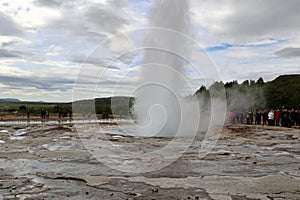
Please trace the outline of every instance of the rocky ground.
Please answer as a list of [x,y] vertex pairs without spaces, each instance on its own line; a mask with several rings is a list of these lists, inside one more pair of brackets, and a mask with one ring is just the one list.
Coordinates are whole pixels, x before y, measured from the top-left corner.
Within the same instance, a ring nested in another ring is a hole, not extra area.
[[[64,125],[47,125],[0,125],[0,199],[118,199],[218,199],[222,200],[231,199],[300,199],[300,129],[289,129],[274,127],[235,125],[225,127],[220,138],[212,150],[204,157],[199,157],[203,137],[197,137],[188,150],[177,160],[173,164],[158,170],[146,173],[130,173],[114,170],[119,166],[132,166],[137,172],[136,163],[146,159],[147,152],[161,148],[172,140],[171,138],[143,138],[124,135],[113,134],[109,131],[101,134],[88,134],[99,127],[94,124],[81,124],[80,128],[86,132],[86,136],[78,133],[72,124]],[[129,157],[123,157],[113,152],[118,146],[133,152],[137,152],[143,157],[139,160]],[[104,157],[110,162],[109,167],[96,159]],[[112,142],[110,148],[105,148],[101,146],[105,141]],[[107,130],[113,130],[115,125],[106,125]],[[85,142],[89,144],[88,150]]]

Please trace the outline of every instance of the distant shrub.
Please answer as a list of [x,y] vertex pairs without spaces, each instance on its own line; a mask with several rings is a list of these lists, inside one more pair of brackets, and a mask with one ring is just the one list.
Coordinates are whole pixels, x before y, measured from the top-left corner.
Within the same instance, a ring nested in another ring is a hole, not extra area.
[[22,105],[19,107],[20,112],[21,111],[27,110],[26,106]]

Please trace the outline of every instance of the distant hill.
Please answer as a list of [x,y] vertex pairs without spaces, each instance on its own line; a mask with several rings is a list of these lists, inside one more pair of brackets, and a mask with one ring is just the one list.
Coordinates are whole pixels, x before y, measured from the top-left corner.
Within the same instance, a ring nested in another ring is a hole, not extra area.
[[264,89],[265,94],[265,98],[267,99],[269,106],[270,107],[276,108],[280,108],[284,106],[288,108],[300,108],[300,75],[283,75],[270,82],[267,83]]
[[[45,103],[49,103],[51,102],[47,102],[40,100],[36,100],[38,101],[22,101],[20,102],[27,103],[41,103],[39,104]],[[60,102],[56,102],[54,103],[58,103]]]
[[299,81],[300,79],[300,74],[296,74],[292,75],[282,75],[278,77],[272,81],[270,82],[274,82],[273,83],[275,82],[284,81],[289,81],[294,80]]
[[1,100],[0,98],[0,102],[9,102],[14,103],[17,102],[15,103],[21,102],[19,99],[13,98],[2,98]]

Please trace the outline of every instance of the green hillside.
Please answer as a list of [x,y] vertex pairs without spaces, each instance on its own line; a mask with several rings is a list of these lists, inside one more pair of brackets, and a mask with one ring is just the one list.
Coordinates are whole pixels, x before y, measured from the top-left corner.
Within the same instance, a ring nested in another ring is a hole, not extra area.
[[266,84],[264,89],[265,93],[265,96],[267,100],[267,104],[269,108],[280,108],[284,106],[288,108],[300,108],[300,75],[284,75],[286,76],[281,76],[270,82]]

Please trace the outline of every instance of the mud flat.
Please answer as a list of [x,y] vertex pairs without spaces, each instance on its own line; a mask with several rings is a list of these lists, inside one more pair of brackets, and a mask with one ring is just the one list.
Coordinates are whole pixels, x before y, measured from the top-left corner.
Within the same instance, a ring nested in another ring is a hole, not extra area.
[[[199,157],[202,141],[197,137],[190,147],[179,159],[169,166],[156,171],[142,174],[120,172],[99,162],[93,155],[92,150],[87,150],[76,130],[72,124],[57,125],[53,124],[16,124],[14,125],[0,125],[0,199],[117,199],[209,199],[222,200],[231,199],[235,200],[242,199],[300,199],[300,130],[271,127],[235,125],[225,127],[215,147],[204,157]],[[143,153],[162,147],[169,142],[172,138],[142,138],[126,135],[112,131],[117,127],[107,124],[107,133],[98,134],[97,139],[103,141],[110,141],[115,145]],[[86,139],[94,141],[88,133],[94,131],[99,127],[94,124],[80,124],[87,134]],[[101,155],[110,157],[114,153],[95,145]],[[120,162],[134,163],[135,161],[129,158],[115,158]]]

